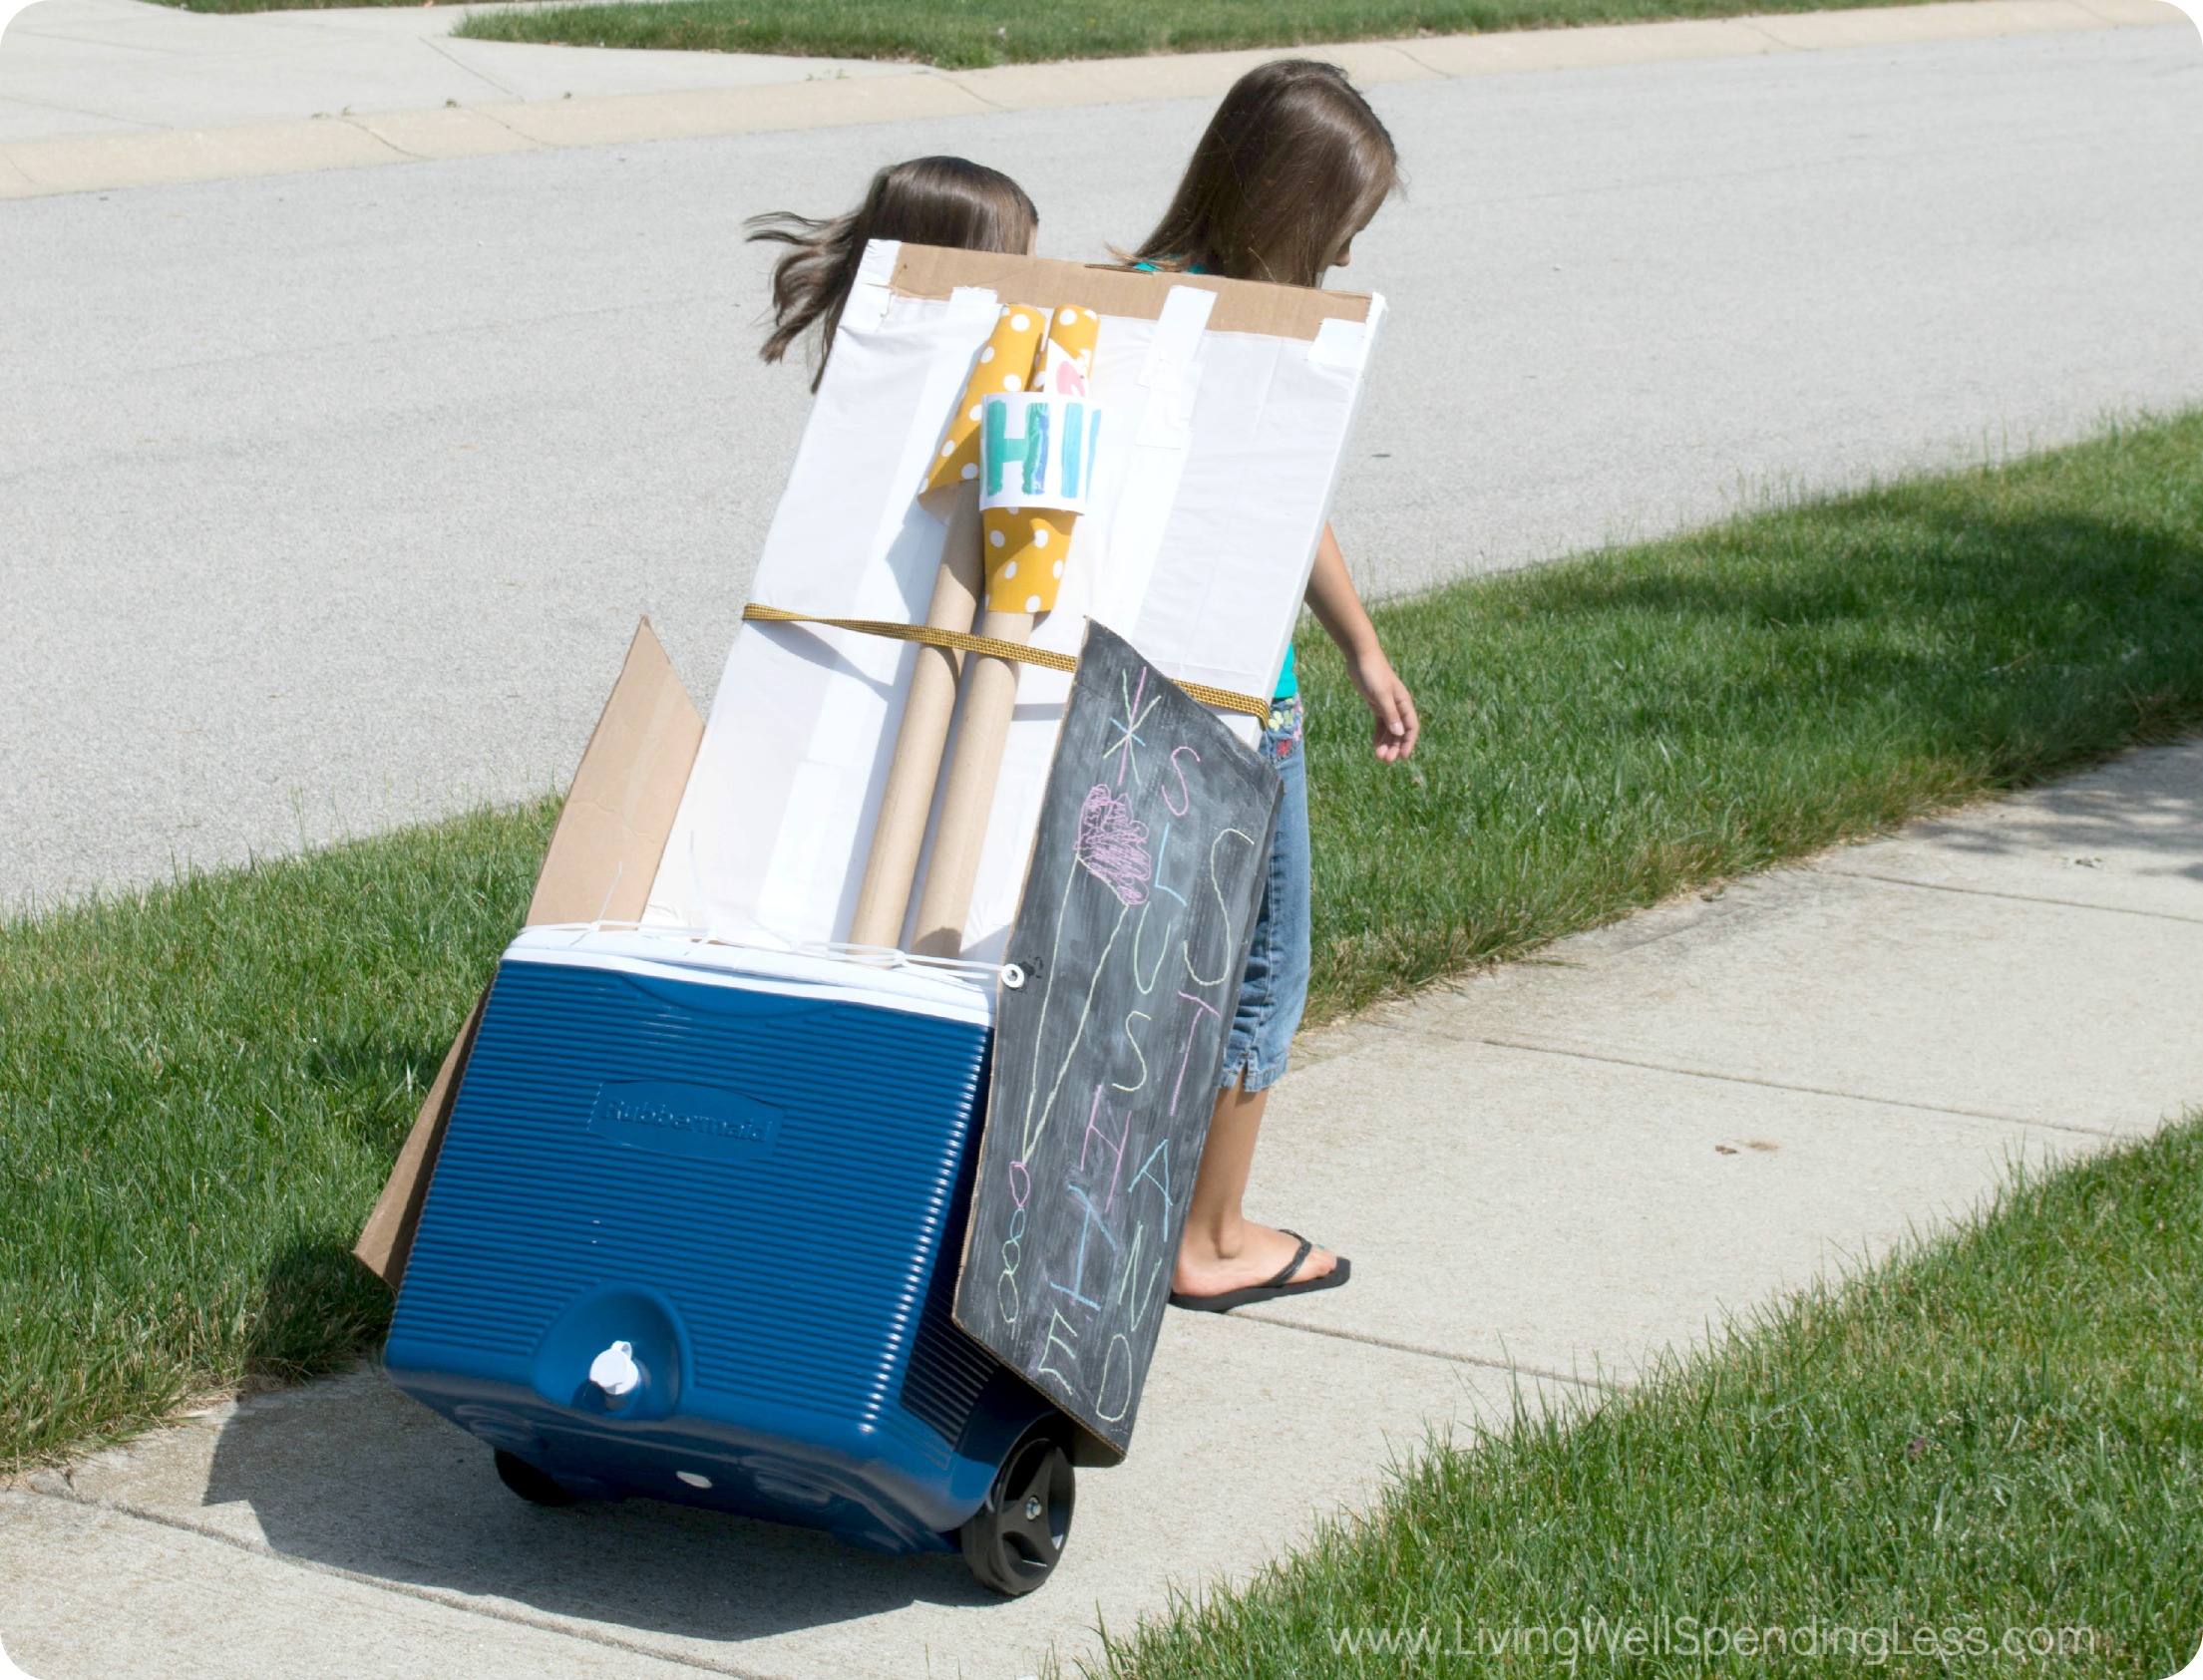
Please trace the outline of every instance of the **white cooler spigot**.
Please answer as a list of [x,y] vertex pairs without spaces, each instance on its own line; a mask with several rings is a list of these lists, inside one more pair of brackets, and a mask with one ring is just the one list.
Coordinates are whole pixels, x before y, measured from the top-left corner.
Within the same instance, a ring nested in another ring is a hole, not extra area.
[[640,1385],[642,1372],[633,1358],[632,1344],[624,1340],[617,1340],[593,1358],[588,1373],[589,1380],[610,1398],[622,1398],[633,1392]]

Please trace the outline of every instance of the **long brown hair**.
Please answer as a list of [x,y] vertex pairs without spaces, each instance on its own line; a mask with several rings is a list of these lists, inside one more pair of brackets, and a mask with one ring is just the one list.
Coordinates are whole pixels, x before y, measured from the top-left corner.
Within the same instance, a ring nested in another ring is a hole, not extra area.
[[1338,67],[1311,60],[1280,60],[1257,67],[1231,87],[1197,146],[1176,194],[1158,225],[1133,254],[1135,259],[1166,269],[1198,268],[1224,276],[1314,286],[1399,182],[1397,149],[1380,120]]
[[793,248],[775,264],[772,287],[774,326],[759,352],[767,363],[777,362],[815,324],[819,330],[820,358],[813,388],[823,376],[825,358],[853,286],[867,240],[877,238],[983,251],[1023,254],[1030,246],[1040,218],[1028,194],[1008,175],[957,157],[933,156],[885,167],[876,173],[860,206],[839,217],[821,220],[783,211],[751,216],[746,222],[749,240],[785,243]]

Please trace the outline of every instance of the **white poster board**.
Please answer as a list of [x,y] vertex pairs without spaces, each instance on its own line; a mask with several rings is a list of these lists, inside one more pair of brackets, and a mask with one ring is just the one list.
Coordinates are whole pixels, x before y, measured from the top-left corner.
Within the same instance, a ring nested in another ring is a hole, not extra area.
[[[948,420],[1002,305],[1091,306],[1102,315],[1091,384],[1110,428],[1056,607],[1035,626],[1034,646],[1075,655],[1089,615],[1112,627],[1171,678],[1267,696],[1287,648],[1382,315],[1381,298],[874,242],[844,317],[752,586],[755,602],[802,615],[921,622],[933,586],[946,526],[918,495]],[[906,643],[822,626],[747,622],[736,636],[643,920],[738,940],[816,944],[846,939],[916,650]],[[1025,665],[964,937],[966,957],[994,961],[1016,910],[1069,676]],[[1232,722],[1249,742],[1260,725],[1243,715]]]

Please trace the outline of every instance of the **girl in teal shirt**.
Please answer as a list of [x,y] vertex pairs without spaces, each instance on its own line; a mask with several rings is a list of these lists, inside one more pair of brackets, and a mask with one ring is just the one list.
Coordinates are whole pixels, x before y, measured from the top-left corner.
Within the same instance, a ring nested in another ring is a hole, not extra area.
[[[1383,125],[1337,67],[1294,59],[1258,67],[1230,90],[1202,138],[1166,215],[1133,255],[1140,267],[1310,286],[1349,260],[1351,243],[1398,183],[1397,152]],[[1339,1285],[1348,1280],[1348,1262],[1296,1234],[1247,1220],[1241,1207],[1270,1087],[1282,1076],[1305,1000],[1309,965],[1309,852],[1299,697],[1289,647],[1261,747],[1285,784],[1277,837],[1210,1132],[1177,1260],[1171,1303],[1211,1312]],[[1348,675],[1373,717],[1372,751],[1388,765],[1411,755],[1420,730],[1412,699],[1394,672],[1352,584],[1327,523],[1316,552],[1305,601],[1344,656]]]

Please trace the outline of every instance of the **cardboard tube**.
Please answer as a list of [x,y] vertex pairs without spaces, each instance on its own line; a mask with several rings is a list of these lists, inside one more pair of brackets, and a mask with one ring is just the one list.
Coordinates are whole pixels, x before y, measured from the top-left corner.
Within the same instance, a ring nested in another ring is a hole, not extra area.
[[[888,947],[899,945],[956,697],[959,654],[920,643],[873,835],[872,844],[849,936],[852,943]],[[981,577],[980,516],[976,484],[966,484],[955,491],[935,586],[924,622],[932,628],[969,632],[977,612]]]
[[[976,654],[966,663],[962,716],[911,948],[919,955],[958,958],[1015,703],[1019,673],[1016,663]],[[1042,507],[997,506],[981,511],[987,606],[984,635],[1022,645],[1030,641],[1036,616],[1053,608],[1070,556],[1075,514]],[[1001,375],[1002,391],[1064,392],[1084,398],[1100,325],[1096,311],[1075,304],[1045,311],[1021,304],[1004,312],[989,350],[983,352],[961,418],[979,428],[990,376],[1026,339],[1010,337],[1039,325],[1043,333],[1028,352],[1031,369]],[[978,460],[983,496],[999,498],[1004,494],[1003,463],[987,464],[979,435],[967,440]],[[970,466],[949,445],[935,474]],[[1030,490],[1033,464],[1020,469]]]
[[[965,677],[964,711],[920,901],[912,950],[920,955],[953,958],[961,955],[964,931],[1017,691],[1019,667],[1011,661],[974,654]],[[1035,617],[1031,613],[989,611],[981,634],[1021,644],[1030,641]]]

